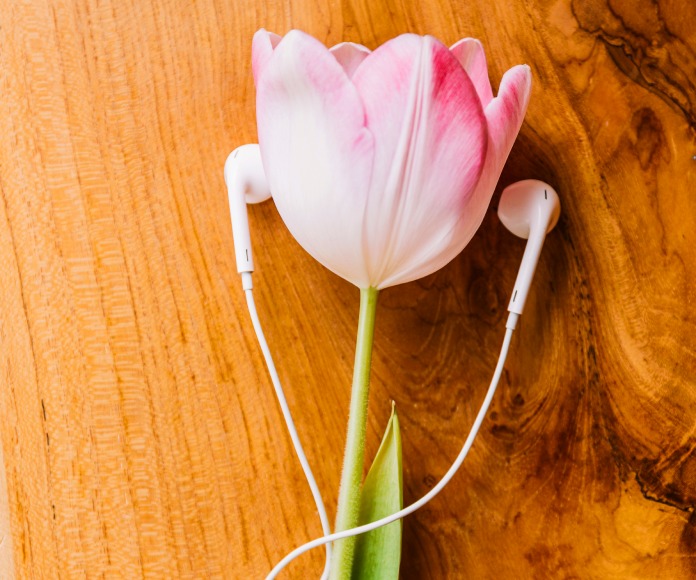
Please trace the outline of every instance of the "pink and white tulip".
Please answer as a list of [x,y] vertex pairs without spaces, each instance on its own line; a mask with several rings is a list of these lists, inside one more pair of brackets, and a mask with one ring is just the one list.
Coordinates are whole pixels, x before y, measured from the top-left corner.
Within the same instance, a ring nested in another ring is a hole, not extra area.
[[354,43],[343,43],[329,49],[308,34],[295,30],[282,37],[260,29],[253,39],[253,68],[256,85],[258,134],[265,171],[280,215],[297,241],[324,266],[361,288],[373,287],[379,289],[421,278],[443,267],[464,248],[480,225],[505,162],[523,120],[530,94],[531,74],[527,65],[515,66],[504,74],[497,97],[493,98],[483,49],[478,39],[463,39],[449,49],[432,36],[402,35],[372,51]]

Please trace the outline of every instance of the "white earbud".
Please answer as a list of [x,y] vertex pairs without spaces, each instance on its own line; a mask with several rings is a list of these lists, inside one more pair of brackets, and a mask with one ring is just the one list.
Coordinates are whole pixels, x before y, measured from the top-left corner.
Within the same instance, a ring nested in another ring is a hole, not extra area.
[[227,158],[224,169],[224,176],[228,191],[228,196],[232,222],[233,236],[238,273],[253,273],[254,267],[247,212],[247,203],[258,203],[269,199],[271,195],[261,160],[259,145],[255,144],[248,144],[237,148]]
[[546,183],[536,180],[524,180],[508,186],[502,194],[498,209],[499,218],[506,228],[519,237],[529,239],[527,244],[508,308],[511,314],[508,320],[508,328],[514,328],[518,317],[522,314],[523,310],[546,235],[558,222],[561,209],[559,198],[554,189]]

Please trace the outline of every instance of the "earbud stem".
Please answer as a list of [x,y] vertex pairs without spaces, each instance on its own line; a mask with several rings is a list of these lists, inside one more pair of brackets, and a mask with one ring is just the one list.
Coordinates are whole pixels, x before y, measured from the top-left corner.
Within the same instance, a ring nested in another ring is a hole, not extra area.
[[520,315],[522,314],[529,291],[536,267],[538,263],[546,235],[545,227],[533,227],[530,233],[513,291],[508,308],[510,312]]
[[251,245],[250,233],[248,221],[247,207],[243,191],[239,191],[244,185],[238,175],[228,175],[228,195],[232,220],[232,224],[233,236],[237,269],[239,273],[254,271],[254,266]]

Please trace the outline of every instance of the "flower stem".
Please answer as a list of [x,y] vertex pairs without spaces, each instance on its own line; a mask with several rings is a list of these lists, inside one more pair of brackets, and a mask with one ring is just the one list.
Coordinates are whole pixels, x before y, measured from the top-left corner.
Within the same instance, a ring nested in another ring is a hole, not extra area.
[[[361,486],[364,462],[371,358],[378,292],[376,288],[361,289],[359,320],[347,435],[338,502],[336,525],[336,531],[341,531],[357,526],[359,519]],[[345,580],[350,578],[356,538],[348,538],[335,542],[330,575],[331,580]]]

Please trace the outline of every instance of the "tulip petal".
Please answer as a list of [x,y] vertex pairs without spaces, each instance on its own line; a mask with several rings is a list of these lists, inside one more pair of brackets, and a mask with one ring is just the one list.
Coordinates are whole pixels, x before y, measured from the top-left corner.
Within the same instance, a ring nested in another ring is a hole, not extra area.
[[358,67],[353,78],[364,104],[368,127],[376,137],[372,180],[365,213],[363,237],[363,250],[371,284],[381,288],[390,285],[384,282],[399,278],[399,272],[411,269],[413,258],[425,251],[436,256],[449,239],[442,240],[442,232],[450,230],[466,210],[468,201],[478,183],[484,163],[488,140],[486,119],[476,90],[463,68],[447,48],[434,38],[403,34],[377,49]]
[[274,50],[281,39],[279,35],[269,32],[264,29],[260,29],[255,34],[252,41],[252,70],[256,83],[261,72],[272,56]]
[[[312,256],[332,271],[360,287],[368,287],[366,268],[358,246],[371,175],[374,150],[374,137],[365,127],[365,112],[357,92],[341,65],[319,41],[300,31],[291,31],[277,45],[272,55],[262,67],[257,78],[257,116],[258,132],[264,166],[277,209],[293,236]],[[265,59],[266,46],[261,46],[259,60]]]
[[465,38],[454,44],[450,49],[451,52],[460,63],[469,76],[476,89],[484,109],[493,100],[493,95],[488,74],[488,69],[484,49],[479,39]]
[[[487,207],[508,156],[521,127],[526,111],[529,100],[531,88],[531,71],[527,65],[519,65],[512,68],[505,73],[501,82],[497,97],[493,99],[485,109],[489,138],[487,155],[482,177],[472,197],[472,205],[478,208]],[[485,212],[485,208],[481,211],[480,218],[465,226],[471,230],[470,237],[474,234],[483,219]]]
[[330,51],[342,67],[348,76],[352,77],[357,68],[372,51],[362,45],[350,42],[343,42],[332,47]]
[[383,282],[383,287],[399,284],[420,278],[443,267],[465,247],[480,226],[505,163],[522,124],[529,100],[531,87],[531,73],[528,65],[518,65],[506,72],[501,83],[498,96],[490,102],[485,112],[489,128],[489,145],[484,168],[479,182],[470,200],[468,209],[451,229],[441,231],[442,239],[433,241],[433,246],[425,247],[413,257],[412,266],[402,270],[394,277]]
[[525,115],[529,100],[531,89],[531,72],[528,65],[518,65],[507,71],[502,79],[497,97],[485,107],[485,113],[488,123],[490,140],[493,146],[493,159],[487,160],[498,169],[498,176],[501,171],[519,131]]
[[489,129],[489,141],[485,165],[479,182],[469,201],[469,205],[458,221],[449,228],[441,230],[441,239],[434,239],[431,245],[422,248],[412,256],[411,266],[400,270],[392,278],[384,280],[381,287],[386,287],[418,279],[442,268],[461,251],[475,234],[483,219],[501,172],[522,124],[529,100],[531,87],[531,73],[528,65],[518,65],[506,72],[501,83],[498,96],[490,102],[485,111]]

